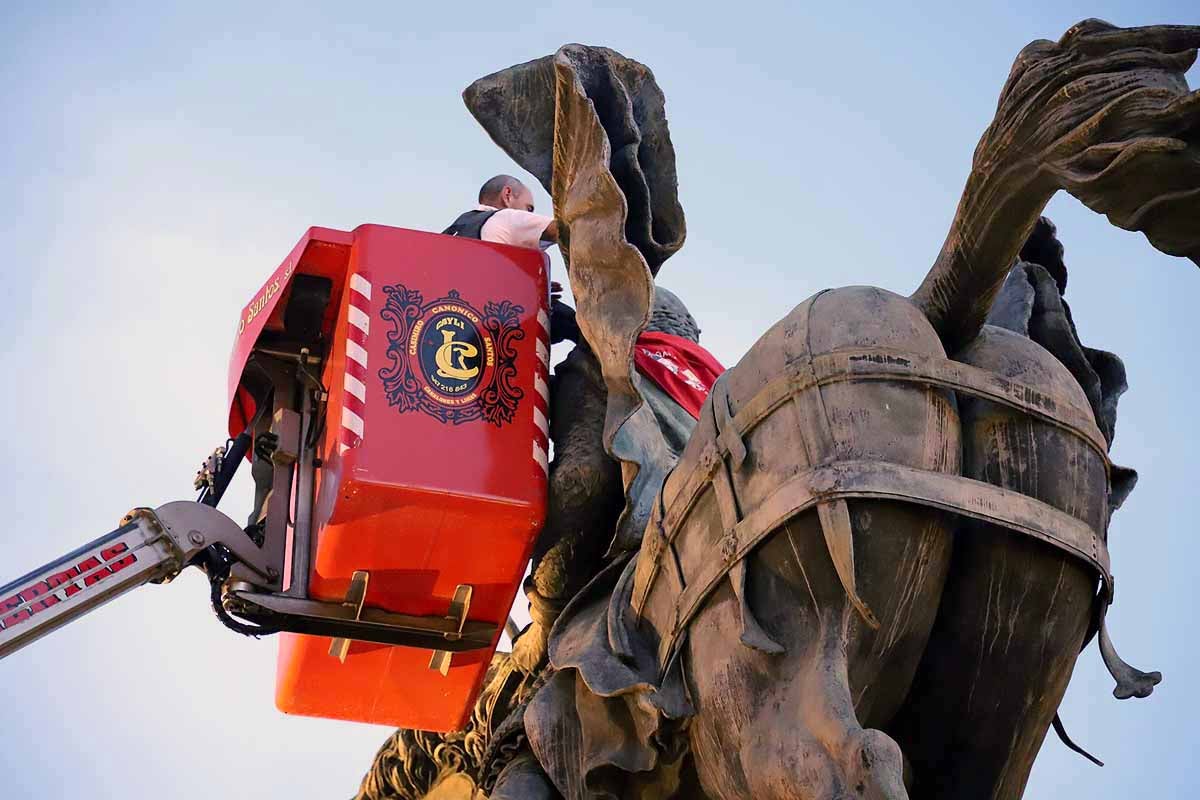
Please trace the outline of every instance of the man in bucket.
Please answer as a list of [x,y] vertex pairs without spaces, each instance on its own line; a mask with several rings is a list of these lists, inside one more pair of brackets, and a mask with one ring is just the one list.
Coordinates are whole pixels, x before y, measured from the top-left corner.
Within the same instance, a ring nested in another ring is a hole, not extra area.
[[[545,249],[558,242],[558,227],[555,218],[534,213],[534,200],[531,190],[516,178],[508,175],[497,175],[486,181],[479,190],[477,207],[461,214],[442,234],[529,248]],[[573,309],[561,302],[562,285],[552,280],[551,285],[551,344],[566,340],[578,342],[580,337]]]

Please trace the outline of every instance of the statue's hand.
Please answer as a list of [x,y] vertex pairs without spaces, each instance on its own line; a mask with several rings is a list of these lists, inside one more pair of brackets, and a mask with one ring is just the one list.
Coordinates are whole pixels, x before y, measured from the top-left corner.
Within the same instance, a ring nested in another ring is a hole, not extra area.
[[976,168],[1025,171],[1029,179],[1050,189],[1064,189],[1120,227],[1144,232],[1158,249],[1200,261],[1200,92],[1190,92],[1184,74],[1194,63],[1200,43],[1200,26],[1157,26],[1121,29],[1100,20],[1084,20],[1068,30],[1058,42],[1035,41],[1021,51],[1001,95],[997,115],[976,151]]

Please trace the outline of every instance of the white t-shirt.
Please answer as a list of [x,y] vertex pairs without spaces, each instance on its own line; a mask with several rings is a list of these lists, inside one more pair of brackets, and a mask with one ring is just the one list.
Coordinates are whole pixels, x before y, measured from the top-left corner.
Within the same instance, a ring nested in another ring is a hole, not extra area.
[[497,211],[483,224],[480,235],[482,240],[513,245],[535,249],[544,249],[552,243],[541,241],[541,236],[553,220],[553,218],[518,209],[507,208],[498,210],[491,206],[479,205],[474,210],[483,211]]

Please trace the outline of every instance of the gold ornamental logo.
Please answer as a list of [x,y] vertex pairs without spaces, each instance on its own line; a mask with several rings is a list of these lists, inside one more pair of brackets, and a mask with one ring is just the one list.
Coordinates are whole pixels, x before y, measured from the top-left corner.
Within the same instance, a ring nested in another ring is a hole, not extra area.
[[425,304],[421,293],[399,284],[383,287],[388,300],[380,316],[390,324],[388,354],[391,364],[378,372],[392,406],[403,412],[421,411],[447,423],[456,424],[482,419],[498,426],[511,421],[524,392],[517,384],[517,343],[525,337],[520,323],[524,308],[509,301],[488,301],[481,312],[464,300],[458,291],[451,290],[446,297]]
[[460,406],[478,400],[478,389],[487,371],[495,366],[495,342],[483,327],[481,317],[464,304],[450,302],[435,305],[414,324],[408,343],[408,358],[418,363],[425,383],[423,390],[433,401],[453,406]]

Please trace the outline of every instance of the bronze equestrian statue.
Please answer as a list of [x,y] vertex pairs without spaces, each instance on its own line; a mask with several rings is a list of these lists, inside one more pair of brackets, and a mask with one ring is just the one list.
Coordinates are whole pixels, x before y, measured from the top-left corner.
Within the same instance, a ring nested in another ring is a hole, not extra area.
[[464,93],[469,109],[498,144],[551,191],[585,340],[558,377],[578,401],[556,405],[552,514],[528,588],[535,623],[495,662],[468,730],[445,736],[402,730],[386,743],[360,790],[360,797],[637,798],[970,800],[1021,798],[1037,750],[1052,725],[1069,742],[1056,713],[1079,651],[1095,636],[1121,697],[1148,696],[1161,676],[1132,668],[1117,656],[1104,621],[1112,593],[1106,525],[1137,477],[1108,459],[1125,372],[1116,356],[1083,346],[1070,319],[1062,249],[1042,209],[1062,189],[1122,228],[1141,231],[1158,250],[1200,263],[1200,97],[1183,78],[1200,45],[1200,27],[1164,26],[1124,29],[1087,19],[1055,41],[1034,41],[1020,52],[984,135],[948,236],[929,273],[909,298],[861,285],[819,292],[774,325],[715,385],[696,422],[674,415],[632,369],[632,344],[656,312],[678,302],[654,287],[654,275],[683,242],[685,231],[662,95],[649,69],[610,50],[577,45],[481,79]]

